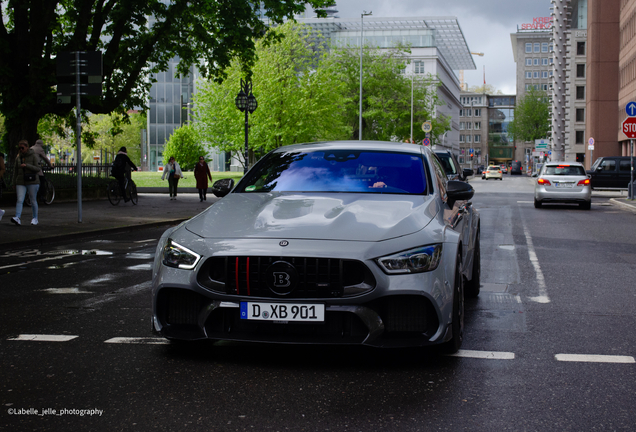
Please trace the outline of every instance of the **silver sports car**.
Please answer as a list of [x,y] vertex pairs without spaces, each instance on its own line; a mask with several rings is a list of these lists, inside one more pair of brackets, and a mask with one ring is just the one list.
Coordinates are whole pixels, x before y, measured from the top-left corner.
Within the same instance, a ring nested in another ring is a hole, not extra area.
[[222,340],[318,344],[359,344],[380,347],[422,346],[440,344],[448,352],[456,352],[462,344],[464,322],[464,298],[478,296],[480,287],[480,216],[469,201],[475,192],[468,182],[448,181],[439,159],[428,148],[418,145],[387,142],[346,141],[305,144],[281,147],[264,156],[232,190],[232,181],[216,186],[215,193],[226,196],[199,215],[165,232],[157,247],[152,279],[153,329],[170,340]]

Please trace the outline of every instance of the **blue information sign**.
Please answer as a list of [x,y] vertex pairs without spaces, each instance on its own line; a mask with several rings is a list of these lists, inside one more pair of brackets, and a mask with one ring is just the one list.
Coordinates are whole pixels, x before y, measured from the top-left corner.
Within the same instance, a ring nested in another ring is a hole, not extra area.
[[625,109],[628,116],[631,117],[636,117],[636,102],[634,102],[632,101],[627,104]]

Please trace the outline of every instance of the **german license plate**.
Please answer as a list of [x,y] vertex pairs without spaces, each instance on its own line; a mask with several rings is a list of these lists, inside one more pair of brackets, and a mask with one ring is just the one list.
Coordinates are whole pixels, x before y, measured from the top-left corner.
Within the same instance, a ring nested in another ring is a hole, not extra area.
[[325,304],[308,304],[286,303],[248,302],[240,302],[240,318],[248,320],[274,321],[281,322],[324,322],[325,308]]
[[571,188],[575,185],[574,184],[573,182],[557,182],[556,185],[556,187],[561,188]]

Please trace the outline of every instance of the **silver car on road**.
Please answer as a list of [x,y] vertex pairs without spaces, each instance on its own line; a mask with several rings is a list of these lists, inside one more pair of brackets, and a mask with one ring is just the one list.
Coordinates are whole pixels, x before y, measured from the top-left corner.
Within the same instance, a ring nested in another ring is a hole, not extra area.
[[549,162],[544,164],[539,173],[535,184],[534,199],[534,204],[535,208],[539,208],[545,203],[578,203],[581,208],[589,210],[591,207],[591,188],[590,179],[581,163],[575,162]]
[[457,352],[463,340],[465,296],[478,296],[480,287],[480,218],[470,201],[475,191],[469,183],[448,180],[439,159],[428,148],[418,145],[388,142],[345,141],[294,145],[275,149],[258,162],[234,188],[228,182],[226,196],[199,215],[164,233],[158,244],[152,278],[152,329],[170,340],[223,340],[310,344],[359,344],[380,347],[440,345],[448,352]]

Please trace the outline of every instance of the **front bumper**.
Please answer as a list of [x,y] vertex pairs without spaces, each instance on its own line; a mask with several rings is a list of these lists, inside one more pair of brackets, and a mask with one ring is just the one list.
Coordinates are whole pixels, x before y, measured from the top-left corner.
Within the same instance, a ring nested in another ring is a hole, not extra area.
[[[356,344],[380,347],[422,346],[442,343],[450,337],[448,331],[451,321],[456,247],[452,244],[444,244],[440,265],[433,271],[414,274],[388,275],[381,271],[373,259],[360,259],[372,275],[373,287],[359,292],[349,291],[327,290],[327,294],[311,295],[304,291],[295,298],[270,296],[254,288],[254,276],[250,273],[251,291],[247,292],[242,278],[238,292],[229,284],[228,289],[206,282],[200,272],[209,272],[205,266],[210,259],[203,259],[194,271],[168,267],[156,262],[152,293],[153,313],[153,330],[169,339],[196,340],[200,339],[306,344]],[[240,301],[290,303],[325,304],[325,321],[320,323],[265,321],[253,321],[240,318]],[[257,251],[259,245],[252,242],[252,249]],[[237,277],[232,273],[230,279]]]

